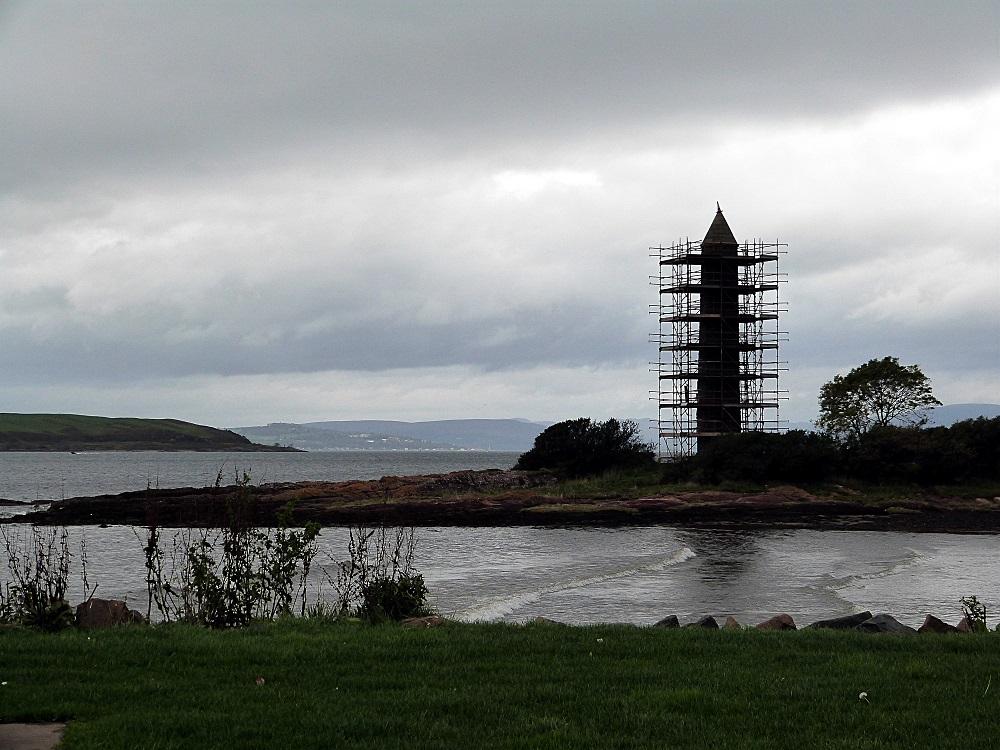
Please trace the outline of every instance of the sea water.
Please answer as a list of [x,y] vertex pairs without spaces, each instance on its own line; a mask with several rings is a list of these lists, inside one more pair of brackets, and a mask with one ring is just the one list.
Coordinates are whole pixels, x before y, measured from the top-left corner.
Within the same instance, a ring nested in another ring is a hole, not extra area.
[[[424,576],[434,609],[457,619],[523,621],[539,616],[576,624],[616,622],[648,625],[671,613],[685,622],[709,614],[751,624],[785,611],[799,623],[865,610],[891,613],[907,624],[917,626],[928,612],[955,623],[961,616],[960,597],[975,594],[995,613],[1000,610],[1000,535],[979,535],[789,529],[697,529],[659,525],[638,527],[552,527],[418,528],[415,566]],[[359,454],[100,454],[54,458],[52,454],[0,454],[0,495],[23,500],[50,493],[53,486],[70,488],[65,496],[144,488],[146,471],[155,473],[163,487],[212,483],[220,468],[245,465],[271,480],[374,478],[389,474],[431,473],[465,468],[510,467],[514,454],[450,453]],[[98,596],[127,599],[131,606],[146,609],[141,527],[71,527],[70,545],[79,558],[80,542],[85,539],[90,583],[98,585]],[[329,527],[321,532],[310,597],[329,597],[337,564],[346,556],[347,530]],[[11,524],[8,534],[27,534],[24,525]],[[75,599],[82,586],[74,577]]]

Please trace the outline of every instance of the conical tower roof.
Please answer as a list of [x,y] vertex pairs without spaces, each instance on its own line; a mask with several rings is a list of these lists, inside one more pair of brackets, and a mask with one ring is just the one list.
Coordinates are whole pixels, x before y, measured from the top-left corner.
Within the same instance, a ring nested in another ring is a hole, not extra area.
[[738,247],[738,243],[722,212],[721,208],[717,202],[717,212],[702,242],[702,246],[708,245],[721,246],[731,246]]

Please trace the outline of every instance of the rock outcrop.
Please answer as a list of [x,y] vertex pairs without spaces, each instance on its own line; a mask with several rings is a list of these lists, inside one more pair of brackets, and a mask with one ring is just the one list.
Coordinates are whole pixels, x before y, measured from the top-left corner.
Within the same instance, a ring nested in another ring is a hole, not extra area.
[[872,618],[872,614],[869,610],[860,613],[841,617],[822,620],[812,623],[806,627],[813,629],[835,629],[842,630],[855,628],[862,623]]
[[796,626],[792,617],[787,614],[782,613],[760,623],[755,626],[758,630],[797,630]]
[[138,624],[146,622],[144,616],[136,610],[130,610],[124,601],[92,598],[76,607],[76,625],[82,629],[100,629],[132,624]]
[[411,628],[423,629],[444,626],[447,621],[442,617],[435,615],[410,618],[402,620],[400,624],[404,627]]
[[957,627],[951,625],[928,613],[924,622],[917,630],[918,633],[956,633],[960,632]]
[[708,629],[719,629],[719,625],[713,616],[705,616],[696,621],[685,626],[690,628],[692,627]]
[[679,618],[675,615],[669,615],[656,622],[652,627],[663,628],[679,628]]
[[914,628],[904,625],[890,615],[886,614],[879,614],[859,624],[856,629],[863,632],[887,634],[908,635],[915,635],[917,632]]

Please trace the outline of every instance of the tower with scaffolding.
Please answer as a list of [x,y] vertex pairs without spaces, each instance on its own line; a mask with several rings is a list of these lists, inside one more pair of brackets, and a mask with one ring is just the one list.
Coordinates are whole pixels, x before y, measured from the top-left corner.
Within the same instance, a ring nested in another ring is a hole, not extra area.
[[779,272],[779,259],[786,245],[755,240],[739,244],[717,203],[717,212],[702,242],[680,241],[668,247],[650,247],[652,256],[658,259],[658,274],[650,278],[659,291],[659,302],[651,307],[658,318],[658,330],[652,337],[659,347],[654,369],[658,376],[658,388],[653,396],[658,402],[659,457],[663,458],[692,455],[713,439],[725,434],[746,431],[778,432],[781,427],[777,408],[785,393],[779,389],[778,376],[785,368],[778,356],[779,343],[785,339],[779,325],[780,299],[778,290],[785,277]]

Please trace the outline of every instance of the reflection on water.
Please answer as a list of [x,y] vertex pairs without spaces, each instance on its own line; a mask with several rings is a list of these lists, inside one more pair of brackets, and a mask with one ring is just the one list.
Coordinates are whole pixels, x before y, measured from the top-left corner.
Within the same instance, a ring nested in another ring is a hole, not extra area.
[[[918,625],[928,611],[955,622],[961,617],[959,598],[975,593],[994,613],[1000,604],[996,583],[1000,578],[997,536],[801,530],[714,531],[655,526],[624,528],[419,528],[416,565],[425,578],[437,611],[466,620],[486,619],[525,620],[539,615],[571,623],[623,622],[647,625],[671,613],[688,622],[706,614],[734,617],[750,625],[780,612],[789,612],[799,624],[863,610],[892,613],[907,624]],[[90,580],[99,584],[98,596],[123,598],[145,610],[142,542],[130,527],[70,529],[74,545],[86,535]],[[316,591],[323,574],[346,554],[346,530],[324,528],[313,583]]]
[[702,550],[699,554],[702,558],[701,573],[707,583],[716,580],[739,580],[748,569],[752,569],[754,555],[759,550],[758,537],[780,533],[764,529],[740,530],[699,530],[678,531],[679,540],[688,546]]

